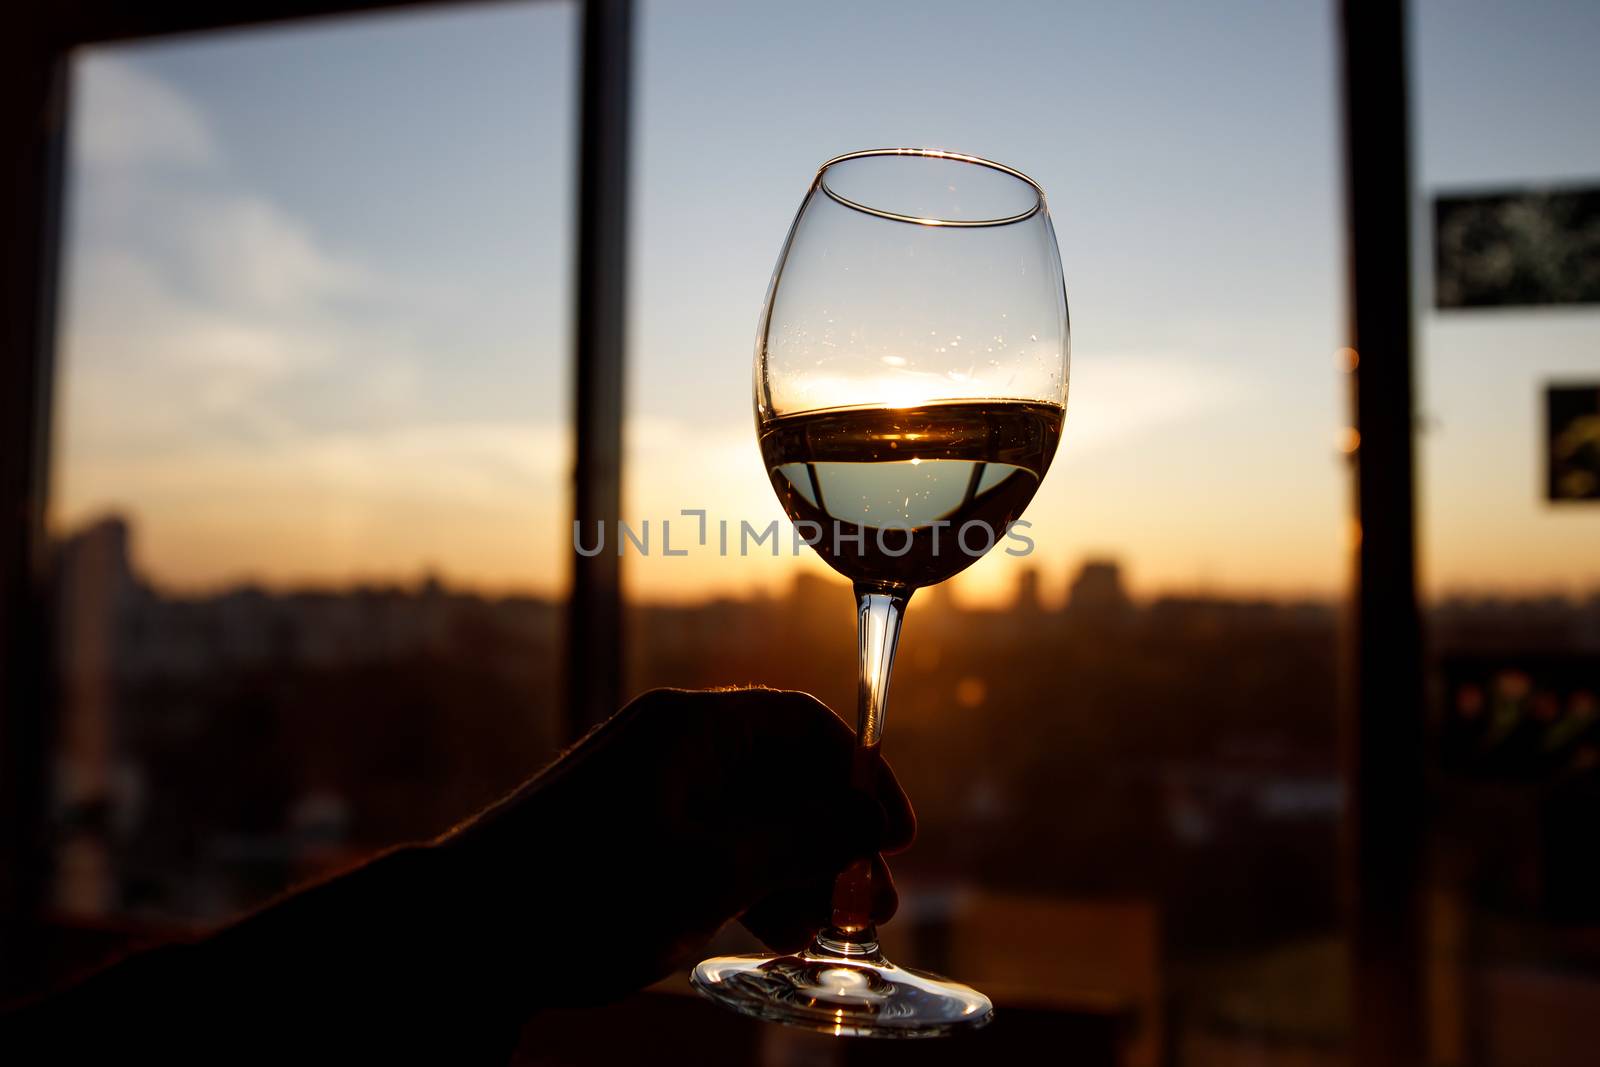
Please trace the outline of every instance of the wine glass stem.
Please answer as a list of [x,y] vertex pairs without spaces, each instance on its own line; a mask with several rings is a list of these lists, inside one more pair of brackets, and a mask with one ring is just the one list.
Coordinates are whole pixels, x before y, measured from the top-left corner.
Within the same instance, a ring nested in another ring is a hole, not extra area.
[[[851,786],[870,795],[875,791],[875,780],[887,707],[889,684],[903,616],[911,588],[857,585],[859,689],[857,735],[852,764]],[[836,954],[871,954],[876,952],[876,932],[870,917],[873,893],[871,859],[853,861],[837,878],[833,891],[831,927],[819,935],[817,948]]]

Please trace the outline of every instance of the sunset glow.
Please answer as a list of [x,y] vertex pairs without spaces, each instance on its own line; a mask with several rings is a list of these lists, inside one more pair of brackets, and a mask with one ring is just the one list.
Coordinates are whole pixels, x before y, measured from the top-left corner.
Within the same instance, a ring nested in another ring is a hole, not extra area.
[[[450,100],[425,99],[405,74],[419,49],[437,55],[417,16],[387,19],[363,53],[367,79],[394,98],[378,108],[350,78],[350,27],[307,28],[90,52],[77,68],[51,525],[63,533],[108,512],[130,517],[141,571],[171,589],[415,581],[423,572],[487,591],[563,592],[570,564],[568,374],[571,17],[564,8],[518,8],[469,18],[516,35],[515,48],[463,31]],[[1297,61],[1287,29],[1271,54],[1300,71],[1292,86],[1249,96],[1271,114],[1195,113],[1237,157],[1224,174],[1197,171],[1182,188],[1148,183],[1166,170],[1095,119],[1097,94],[1118,96],[1123,130],[1142,100],[1095,56],[1015,70],[1038,91],[1007,83],[1004,99],[1072,100],[1083,144],[1045,144],[987,104],[988,76],[972,71],[962,107],[874,119],[820,103],[768,157],[732,152],[710,175],[684,146],[653,134],[694,121],[712,145],[750,128],[746,119],[808,77],[785,68],[700,70],[710,47],[686,19],[664,23],[643,95],[623,520],[658,528],[687,508],[760,527],[782,516],[760,464],[751,416],[749,360],[757,310],[799,191],[822,159],[859,143],[943,143],[1019,164],[1050,191],[1075,322],[1070,398],[1062,450],[1027,515],[1038,550],[1031,559],[989,558],[955,581],[961,598],[998,602],[1032,566],[1052,602],[1084,557],[1120,558],[1136,595],[1202,590],[1283,597],[1340,595],[1347,572],[1348,457],[1358,446],[1344,398],[1355,354],[1344,346],[1329,58],[1313,48]],[[1600,584],[1600,515],[1550,512],[1540,501],[1536,388],[1545,377],[1594,373],[1591,312],[1553,320],[1421,321],[1428,428],[1421,449],[1423,575],[1429,592],[1582,591]],[[699,546],[686,557],[628,555],[623,568],[631,596],[671,600],[781,592],[798,572],[824,570],[809,554],[727,556]],[[920,381],[889,351],[882,404],[961,396],[960,380]],[[327,108],[261,107],[258,90],[292,65]],[[874,68],[885,85],[959,76],[960,66],[921,58]],[[707,113],[703,89],[737,75],[756,97]],[[1171,79],[1215,58],[1162,53]],[[1199,274],[1184,265],[1210,261],[1219,225],[1231,233],[1229,251]],[[342,144],[337,131],[360,120],[372,145]],[[278,166],[281,158],[318,159],[315,177]],[[547,41],[548,63],[527,63],[529,41]],[[372,157],[395,163],[376,187]],[[1504,357],[1512,349],[1538,351],[1536,364]]]

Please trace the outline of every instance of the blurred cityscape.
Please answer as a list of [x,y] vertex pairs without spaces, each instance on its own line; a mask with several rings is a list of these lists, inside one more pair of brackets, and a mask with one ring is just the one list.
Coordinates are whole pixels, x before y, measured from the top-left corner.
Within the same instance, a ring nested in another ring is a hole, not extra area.
[[[906,618],[885,746],[920,815],[919,843],[893,861],[904,907],[886,934],[896,955],[1037,1006],[1117,1010],[1136,1020],[1129,1063],[1159,1063],[1184,1041],[1183,1062],[1205,1062],[1205,1044],[1236,1034],[1333,1054],[1343,1023],[1337,866],[1339,612],[1333,604],[1169,595],[1135,603],[1114,560],[1088,560],[1072,579],[1061,611],[1044,608],[1038,572],[1020,569],[1014,600],[1000,610],[964,607],[942,586],[918,593]],[[564,603],[531,597],[488,597],[425,577],[414,585],[272,592],[247,585],[204,596],[170,596],[143,579],[131,557],[129,520],[112,516],[65,537],[54,560],[59,634],[58,904],[66,914],[212,924],[382,846],[436,834],[519,783],[564,743],[560,697]],[[1459,817],[1450,854],[1465,883],[1512,911],[1593,913],[1600,889],[1582,826],[1551,824],[1543,800],[1552,782],[1594,790],[1600,749],[1594,665],[1600,655],[1600,590],[1583,599],[1449,600],[1431,610],[1440,770],[1464,790],[1523,790],[1528,824],[1506,815],[1488,832]],[[628,608],[629,690],[755,683],[811,691],[848,716],[854,700],[855,645],[848,589],[839,581],[801,574],[786,595]],[[1565,862],[1564,893],[1598,891],[1590,903],[1541,897],[1540,870]]]

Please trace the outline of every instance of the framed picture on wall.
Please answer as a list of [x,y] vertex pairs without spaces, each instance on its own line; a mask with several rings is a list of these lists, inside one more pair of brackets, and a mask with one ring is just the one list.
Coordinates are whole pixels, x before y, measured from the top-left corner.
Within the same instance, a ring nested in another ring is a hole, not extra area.
[[1600,303],[1600,188],[1580,188],[1507,190],[1483,193],[1438,195],[1434,201],[1434,303],[1440,309],[1586,304]]
[[1546,446],[1547,498],[1553,502],[1600,502],[1600,382],[1580,384],[1551,384],[1546,387]]

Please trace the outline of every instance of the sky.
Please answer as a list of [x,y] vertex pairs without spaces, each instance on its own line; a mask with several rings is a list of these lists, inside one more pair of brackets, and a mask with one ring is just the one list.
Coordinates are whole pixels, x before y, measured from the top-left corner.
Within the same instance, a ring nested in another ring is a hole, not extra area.
[[[756,320],[779,246],[818,162],[851,149],[913,144],[981,154],[1027,171],[1045,188],[1061,247],[1074,328],[1070,402],[1062,451],[1027,515],[1038,550],[1027,561],[993,554],[956,581],[962,599],[998,601],[1032,565],[1054,601],[1085,557],[1118,557],[1134,590],[1335,596],[1347,572],[1343,385],[1335,353],[1345,343],[1333,14],[1325,3],[724,3],[642,0],[632,179],[625,519],[655,528],[654,554],[624,560],[629,595],[658,600],[783,590],[797,570],[823,571],[809,555],[660,555],[660,522],[673,519],[674,548],[694,525],[682,508],[760,527],[781,516],[755,451],[749,377]],[[489,590],[560,591],[568,569],[569,378],[576,23],[571,5],[552,1],[365,17],[94,49],[76,62],[52,522],[63,531],[113,509],[133,516],[139,566],[172,588],[414,578],[426,569]],[[1423,569],[1430,591],[1600,586],[1600,511],[1553,512],[1539,503],[1537,384],[1546,377],[1600,376],[1596,312],[1577,310],[1438,316],[1419,303],[1423,410]],[[1428,0],[1413,13],[1417,192],[1600,175],[1600,146],[1590,134],[1600,18],[1581,4],[1469,5]]]

